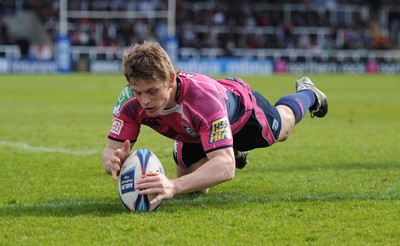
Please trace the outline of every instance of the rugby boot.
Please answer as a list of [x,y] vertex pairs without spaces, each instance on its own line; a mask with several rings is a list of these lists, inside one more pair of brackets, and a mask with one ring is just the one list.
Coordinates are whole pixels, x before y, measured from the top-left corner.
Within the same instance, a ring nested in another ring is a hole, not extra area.
[[246,165],[248,163],[247,156],[249,152],[247,151],[240,151],[234,150],[235,158],[235,164],[236,168],[241,169],[243,169]]
[[296,82],[296,90],[297,92],[301,90],[308,89],[312,90],[316,96],[317,99],[315,104],[309,109],[312,118],[316,116],[317,117],[321,118],[325,116],[327,114],[328,110],[328,103],[327,96],[315,86],[313,82],[307,77],[300,77]]

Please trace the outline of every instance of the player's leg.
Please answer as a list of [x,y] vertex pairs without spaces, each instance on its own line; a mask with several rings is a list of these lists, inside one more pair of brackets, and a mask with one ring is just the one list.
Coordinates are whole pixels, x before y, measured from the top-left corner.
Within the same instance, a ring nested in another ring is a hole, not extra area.
[[281,128],[281,118],[277,109],[265,98],[257,91],[252,90],[252,102],[254,107],[245,125],[242,129],[234,134],[234,147],[236,163],[236,168],[242,169],[248,164],[247,156],[251,149],[267,147],[273,144],[277,141]]
[[297,93],[284,96],[278,100],[279,101],[275,104],[278,111],[281,117],[281,131],[279,136],[278,141],[283,141],[287,139],[290,135],[295,125],[303,118],[305,114],[307,109],[310,111],[312,117],[316,116],[319,117],[323,117],[327,114],[328,108],[328,103],[326,95],[319,90],[317,88],[308,77],[302,77],[296,81],[296,89]]
[[327,114],[328,110],[328,103],[327,96],[315,86],[313,82],[307,77],[302,77],[296,81],[296,91],[298,92],[310,90],[315,94],[316,100],[315,102],[309,109],[312,118],[316,116],[320,118],[324,117]]
[[276,108],[278,111],[281,118],[281,130],[279,134],[279,136],[277,140],[278,142],[285,141],[291,134],[294,128],[295,124],[295,116],[292,110],[292,109],[287,106],[283,105],[277,105]]

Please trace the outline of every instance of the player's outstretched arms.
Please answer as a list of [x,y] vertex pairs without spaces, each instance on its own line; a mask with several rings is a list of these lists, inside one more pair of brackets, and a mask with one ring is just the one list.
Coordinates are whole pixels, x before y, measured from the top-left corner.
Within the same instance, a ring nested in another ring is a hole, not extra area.
[[131,148],[133,147],[133,143],[132,145],[128,139],[124,143],[108,139],[105,147],[103,151],[103,157],[104,169],[106,173],[112,175],[113,179],[116,180],[119,174],[121,167],[125,160],[129,157]]
[[194,169],[190,170],[189,173],[172,180],[176,188],[176,194],[198,191],[203,191],[207,192],[207,189],[218,184],[228,181],[234,178],[235,174],[235,158],[234,153],[232,147],[229,148],[225,148],[213,151],[207,154],[207,161],[203,164],[202,162],[198,167],[194,167],[198,164],[193,164]]
[[137,181],[135,188],[140,190],[140,195],[157,193],[159,195],[151,201],[152,205],[163,199],[170,199],[178,194],[204,190],[205,191],[210,187],[225,182],[234,178],[235,172],[235,160],[233,150],[232,148],[225,148],[223,149],[217,150],[207,154],[208,161],[202,161],[191,166],[192,168],[186,174],[171,180],[161,173],[149,173],[143,178]]
[[143,178],[137,181],[136,185],[136,189],[140,190],[139,194],[143,195],[146,194],[159,194],[149,203],[154,204],[164,199],[171,199],[176,193],[177,188],[173,182],[167,178],[164,174],[151,172],[149,173]]

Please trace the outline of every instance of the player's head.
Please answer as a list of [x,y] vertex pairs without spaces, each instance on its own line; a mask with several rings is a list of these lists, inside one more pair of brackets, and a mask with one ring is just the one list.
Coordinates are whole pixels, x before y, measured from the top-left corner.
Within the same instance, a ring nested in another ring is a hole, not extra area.
[[137,44],[133,45],[130,49],[124,52],[123,56],[123,60],[124,74],[129,84],[136,84],[140,82],[150,83],[156,81],[163,81],[167,82],[171,80],[172,76],[174,79],[177,72],[176,72],[170,59],[168,55],[164,49],[156,42],[151,42],[145,41],[141,44]]
[[160,114],[161,110],[175,106],[174,89],[176,85],[175,81],[177,72],[175,70],[169,57],[163,48],[157,43],[145,41],[143,44],[136,44],[124,53],[123,60],[124,74],[136,98],[148,115],[154,117]]

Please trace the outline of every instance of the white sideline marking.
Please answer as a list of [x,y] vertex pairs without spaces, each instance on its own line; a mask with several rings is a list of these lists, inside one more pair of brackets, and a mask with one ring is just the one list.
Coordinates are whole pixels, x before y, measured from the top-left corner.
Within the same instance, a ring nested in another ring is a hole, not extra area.
[[95,205],[113,205],[117,204],[116,202],[102,201],[61,201],[57,202],[53,202],[35,203],[17,203],[19,202],[13,203],[0,203],[0,208],[4,208],[8,207],[9,208],[18,207],[22,207],[43,208],[56,208],[72,206],[76,206]]
[[96,154],[96,150],[81,150],[83,151],[58,148],[47,147],[39,146],[32,146],[26,143],[20,142],[16,142],[0,141],[0,146],[8,146],[13,147],[32,152],[42,153],[46,153],[50,152],[55,153],[69,154],[81,156],[93,155]]

